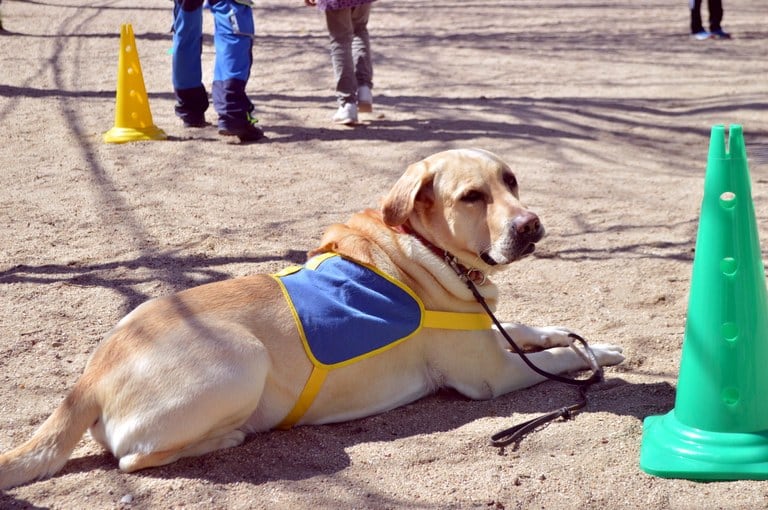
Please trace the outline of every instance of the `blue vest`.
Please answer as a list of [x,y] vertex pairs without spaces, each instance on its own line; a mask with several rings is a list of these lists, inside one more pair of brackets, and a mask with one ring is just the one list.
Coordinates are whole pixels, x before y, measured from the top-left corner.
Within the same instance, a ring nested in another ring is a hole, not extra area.
[[291,309],[307,355],[313,364],[313,371],[294,409],[281,423],[280,428],[288,428],[299,420],[314,400],[329,370],[350,364],[392,348],[413,336],[423,327],[470,330],[489,329],[492,323],[487,314],[431,311],[425,309],[421,300],[409,287],[374,267],[355,262],[333,253],[327,253],[313,258],[304,266],[290,267],[273,276],[278,282]]

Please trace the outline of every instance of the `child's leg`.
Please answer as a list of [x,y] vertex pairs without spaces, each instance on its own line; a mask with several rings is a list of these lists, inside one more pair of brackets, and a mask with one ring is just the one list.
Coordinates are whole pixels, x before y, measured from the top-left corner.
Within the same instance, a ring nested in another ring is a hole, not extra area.
[[349,103],[356,103],[357,81],[355,75],[355,69],[352,54],[352,48],[353,30],[351,12],[350,8],[335,10],[326,10],[325,13],[327,26],[330,38],[330,51],[336,86],[336,97],[340,106]]
[[202,0],[174,0],[173,42],[172,71],[172,81],[177,102],[175,106],[176,115],[189,125],[201,125],[204,121],[204,113],[209,104],[206,90],[202,82],[201,56],[202,48],[202,33],[203,29]]
[[253,106],[246,94],[246,86],[249,78],[252,62],[252,52],[254,27],[253,14],[250,6],[233,0],[215,0],[210,2],[215,24],[214,41],[216,51],[212,92],[214,107],[219,115],[219,128],[237,131],[247,129],[250,123],[249,116]]
[[691,33],[695,34],[704,30],[701,15],[701,6],[702,0],[689,0],[689,6],[691,13]]
[[711,32],[716,32],[721,30],[721,24],[723,16],[723,9],[721,0],[708,0],[709,22]]
[[355,74],[358,87],[364,85],[373,89],[373,74],[369,35],[367,25],[372,4],[368,3],[352,9],[352,20],[354,36],[352,40],[352,55],[354,63]]

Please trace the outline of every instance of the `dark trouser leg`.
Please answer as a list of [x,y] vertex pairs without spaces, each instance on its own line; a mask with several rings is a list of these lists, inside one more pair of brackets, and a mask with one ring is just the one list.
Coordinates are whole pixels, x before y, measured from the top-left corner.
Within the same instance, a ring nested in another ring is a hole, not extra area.
[[172,81],[177,102],[175,106],[176,115],[189,125],[201,125],[204,121],[204,113],[209,105],[207,93],[202,81],[201,57],[202,47],[202,0],[174,0],[173,43],[172,72]]
[[708,0],[709,20],[710,31],[714,32],[721,30],[721,23],[723,16],[722,0]]
[[219,116],[219,128],[234,130],[245,128],[249,123],[248,114],[254,109],[245,92],[251,69],[254,25],[251,7],[231,0],[218,0],[211,4],[215,25],[214,40],[216,52],[212,93],[214,107]]
[[701,6],[702,0],[690,0],[689,4],[691,13],[691,33],[694,34],[700,32],[704,30],[701,15]]

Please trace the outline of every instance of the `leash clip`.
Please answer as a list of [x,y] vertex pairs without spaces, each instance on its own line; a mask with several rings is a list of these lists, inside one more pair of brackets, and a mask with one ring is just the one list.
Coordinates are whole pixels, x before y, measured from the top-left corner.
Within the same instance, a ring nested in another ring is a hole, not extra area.
[[454,271],[461,280],[466,284],[473,283],[476,285],[481,286],[485,284],[487,280],[486,274],[478,269],[472,268],[467,268],[460,263],[456,257],[447,251],[444,251],[444,260]]

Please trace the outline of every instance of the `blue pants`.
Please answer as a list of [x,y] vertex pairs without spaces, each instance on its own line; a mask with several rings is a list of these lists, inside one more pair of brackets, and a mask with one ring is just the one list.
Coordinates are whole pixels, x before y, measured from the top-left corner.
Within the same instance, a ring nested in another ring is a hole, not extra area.
[[[213,0],[209,5],[214,17],[214,34],[215,58],[212,92],[214,107],[219,116],[219,127],[234,129],[245,126],[248,122],[248,113],[254,109],[245,92],[252,64],[252,53],[254,25],[251,7],[231,0]],[[177,115],[185,121],[201,121],[209,104],[206,89],[202,82],[202,70],[201,59],[203,36],[203,0],[174,0],[172,81],[177,102],[175,109]]]

